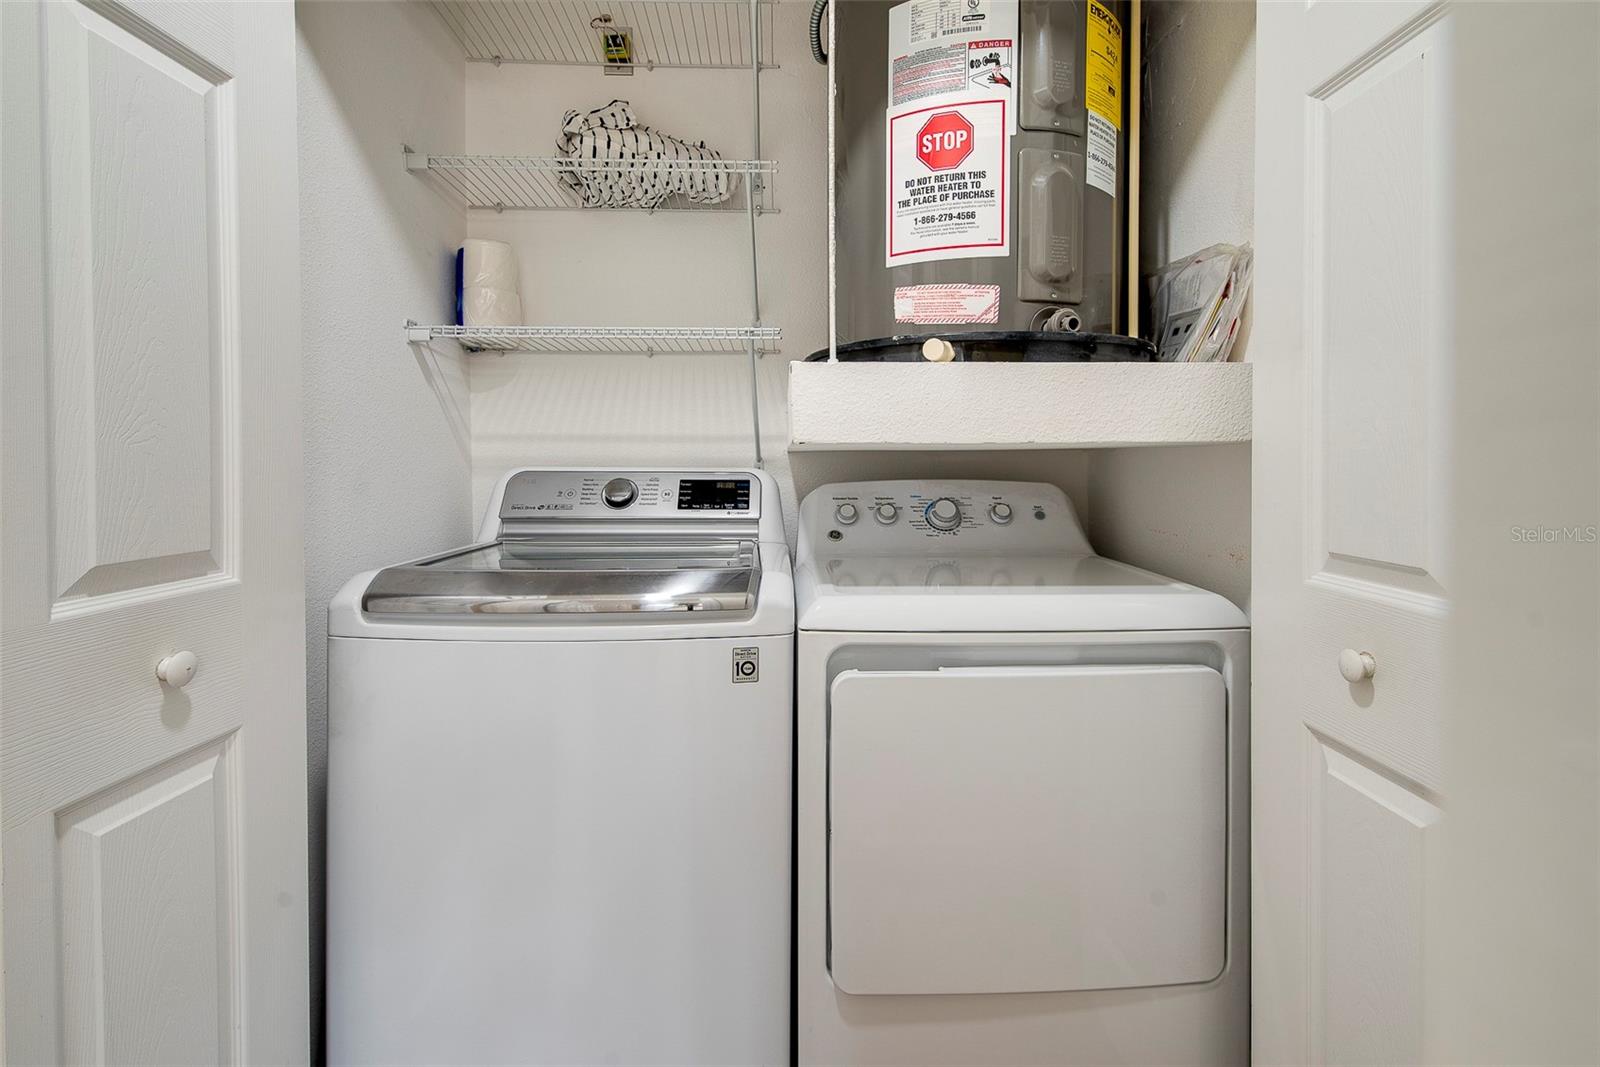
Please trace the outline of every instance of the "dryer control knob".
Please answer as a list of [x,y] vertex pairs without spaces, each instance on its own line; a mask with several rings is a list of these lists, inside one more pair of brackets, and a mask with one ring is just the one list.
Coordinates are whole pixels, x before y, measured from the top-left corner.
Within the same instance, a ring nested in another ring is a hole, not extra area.
[[989,508],[989,516],[994,523],[1001,525],[1009,524],[1013,517],[1013,511],[1010,506],[1002,502],[996,502]]
[[883,503],[876,506],[874,510],[875,518],[880,524],[887,525],[893,524],[898,518],[898,507],[891,503]]
[[929,525],[935,529],[943,531],[953,531],[961,525],[962,513],[959,503],[951,498],[945,497],[932,501],[925,510],[925,518]]
[[857,521],[859,514],[857,507],[851,503],[840,503],[835,510],[835,520],[842,525],[852,525]]
[[638,493],[637,485],[629,479],[619,477],[608,481],[602,489],[602,499],[608,507],[619,509],[627,507],[635,501]]

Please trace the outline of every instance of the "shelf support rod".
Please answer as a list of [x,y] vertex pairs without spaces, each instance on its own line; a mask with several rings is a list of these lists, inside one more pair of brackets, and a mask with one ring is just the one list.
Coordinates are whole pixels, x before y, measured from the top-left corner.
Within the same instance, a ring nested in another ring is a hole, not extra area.
[[836,74],[832,64],[832,57],[836,55],[836,4],[831,2],[827,5],[827,30],[828,34],[827,55],[827,192],[828,276],[828,330],[829,362],[837,362],[838,333],[837,280],[836,260],[837,254],[836,128],[837,104]]
[[[756,203],[761,175],[754,170],[745,175],[750,244],[752,328],[761,327],[761,318],[757,240]],[[760,53],[760,0],[750,0],[751,54],[750,60],[753,120],[753,160],[761,160]],[[756,468],[763,467],[759,397],[759,377],[757,353],[760,342],[753,330],[747,342],[750,382],[750,395]]]

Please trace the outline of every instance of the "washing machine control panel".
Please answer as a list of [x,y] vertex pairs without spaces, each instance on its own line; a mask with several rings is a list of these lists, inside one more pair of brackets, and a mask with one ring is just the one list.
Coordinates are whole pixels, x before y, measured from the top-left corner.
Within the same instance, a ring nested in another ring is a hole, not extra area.
[[924,554],[933,549],[941,554],[1009,554],[1090,551],[1070,502],[1060,488],[1042,483],[954,480],[838,483],[817,488],[802,503],[800,522],[802,541],[821,554],[874,555]]
[[516,472],[506,484],[498,513],[503,520],[609,520],[646,519],[654,522],[703,520],[709,518],[756,519],[760,514],[760,480],[748,472],[592,471],[529,471]]

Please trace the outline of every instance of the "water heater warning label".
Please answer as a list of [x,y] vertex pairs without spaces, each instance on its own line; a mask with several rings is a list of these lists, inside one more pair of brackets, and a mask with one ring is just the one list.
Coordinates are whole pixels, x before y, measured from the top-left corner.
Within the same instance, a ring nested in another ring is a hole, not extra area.
[[888,10],[886,153],[887,192],[886,265],[890,267],[934,261],[1009,255],[1008,146],[1015,124],[1016,47],[1019,22],[1018,0],[908,0]]
[[1115,197],[1117,193],[1118,144],[1122,115],[1122,77],[1123,31],[1121,24],[1109,8],[1099,0],[1089,0],[1087,12],[1085,82],[1085,99],[1087,110],[1086,179],[1088,184]]
[[888,224],[886,266],[984,256],[1006,256],[1009,252],[1006,197],[1007,179],[1008,99],[1000,98],[891,110],[887,117],[888,168]]
[[925,325],[965,324],[993,324],[998,322],[1000,286],[991,284],[928,284],[896,287],[894,291],[895,322]]
[[1087,118],[1087,135],[1085,179],[1088,185],[1095,187],[1114,197],[1117,195],[1118,129],[1094,112],[1089,112]]

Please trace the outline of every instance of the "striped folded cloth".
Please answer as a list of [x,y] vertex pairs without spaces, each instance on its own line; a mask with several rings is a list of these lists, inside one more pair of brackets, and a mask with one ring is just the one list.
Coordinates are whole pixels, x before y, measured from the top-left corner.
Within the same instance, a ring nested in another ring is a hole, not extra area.
[[722,156],[702,143],[691,143],[654,130],[638,123],[627,101],[615,100],[590,112],[567,111],[557,143],[557,153],[567,159],[602,161],[606,166],[588,166],[562,171],[563,180],[578,193],[583,207],[654,208],[675,195],[694,203],[719,203],[731,197],[738,174],[719,168],[694,165],[720,161]]

